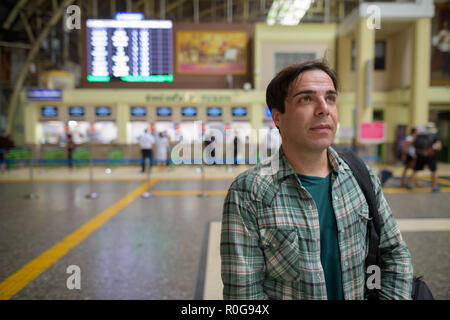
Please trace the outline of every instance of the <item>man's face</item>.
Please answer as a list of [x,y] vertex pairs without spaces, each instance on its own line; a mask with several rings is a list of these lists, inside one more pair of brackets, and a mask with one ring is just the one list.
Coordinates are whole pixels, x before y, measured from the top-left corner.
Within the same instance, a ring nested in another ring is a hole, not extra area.
[[281,113],[275,109],[272,110],[272,117],[275,124],[279,127],[282,138],[283,148],[292,148],[303,151],[322,151],[331,145],[337,128],[337,107],[336,105],[337,93],[330,77],[323,70],[309,70],[299,75],[291,84],[285,100],[285,112]]

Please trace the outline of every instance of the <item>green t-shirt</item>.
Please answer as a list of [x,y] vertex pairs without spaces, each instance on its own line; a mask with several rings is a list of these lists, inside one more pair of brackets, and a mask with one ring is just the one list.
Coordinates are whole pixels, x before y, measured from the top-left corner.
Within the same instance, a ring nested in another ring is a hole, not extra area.
[[297,174],[302,184],[311,195],[315,203],[319,213],[320,235],[320,239],[321,261],[324,272],[327,291],[327,296],[329,300],[343,300],[343,291],[341,273],[341,269],[336,220],[332,206],[331,191],[330,187],[331,179],[331,172],[326,178],[307,176]]

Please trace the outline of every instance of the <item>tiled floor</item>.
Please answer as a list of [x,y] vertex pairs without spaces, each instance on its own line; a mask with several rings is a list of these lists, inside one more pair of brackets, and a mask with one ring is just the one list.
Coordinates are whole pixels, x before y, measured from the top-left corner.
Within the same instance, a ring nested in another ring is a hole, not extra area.
[[[34,185],[29,184],[29,170],[25,168],[0,174],[0,298],[7,299],[208,299],[221,297],[221,289],[217,242],[223,199],[233,177],[248,168],[244,166],[233,167],[205,166],[203,182],[201,169],[193,166],[170,168],[153,168],[150,190],[154,196],[146,200],[140,196],[147,188],[146,174],[141,174],[136,166],[113,168],[110,174],[105,173],[105,167],[94,168],[94,183],[90,185],[88,168],[70,171],[65,168],[44,170],[38,169],[33,170]],[[385,185],[386,196],[411,252],[416,274],[424,275],[437,299],[450,299],[450,231],[448,227],[450,216],[448,205],[450,198],[450,165],[439,165],[443,193],[431,194],[425,189],[410,191],[398,189],[400,168],[392,168],[396,176]],[[81,289],[68,289],[67,282],[72,275],[66,271],[71,264],[79,267]],[[23,198],[32,189],[40,198],[30,200]],[[99,199],[89,199],[85,197],[92,189],[99,194]],[[203,189],[205,196],[199,197]]]

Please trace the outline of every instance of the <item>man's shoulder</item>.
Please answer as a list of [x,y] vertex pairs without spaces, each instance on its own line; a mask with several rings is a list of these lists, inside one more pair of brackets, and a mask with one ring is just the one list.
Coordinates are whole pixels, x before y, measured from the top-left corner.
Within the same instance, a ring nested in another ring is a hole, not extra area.
[[240,192],[241,196],[247,198],[247,200],[256,201],[262,201],[273,196],[275,187],[274,176],[267,173],[267,168],[271,166],[269,161],[265,161],[258,164],[239,174],[233,181],[228,191]]

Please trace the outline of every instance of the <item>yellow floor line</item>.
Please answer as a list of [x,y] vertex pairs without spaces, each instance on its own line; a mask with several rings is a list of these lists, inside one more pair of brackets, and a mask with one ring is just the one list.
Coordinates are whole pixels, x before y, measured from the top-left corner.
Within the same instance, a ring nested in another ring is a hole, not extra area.
[[[438,183],[446,185],[450,185],[450,180],[439,178],[437,180]],[[429,177],[422,177],[421,179],[428,181],[432,181],[433,180]]]
[[71,250],[118,213],[158,181],[157,179],[151,179],[150,181],[143,184],[138,187],[105,210],[100,213],[62,240],[10,276],[0,284],[0,300],[8,300],[26,286],[30,282]]

